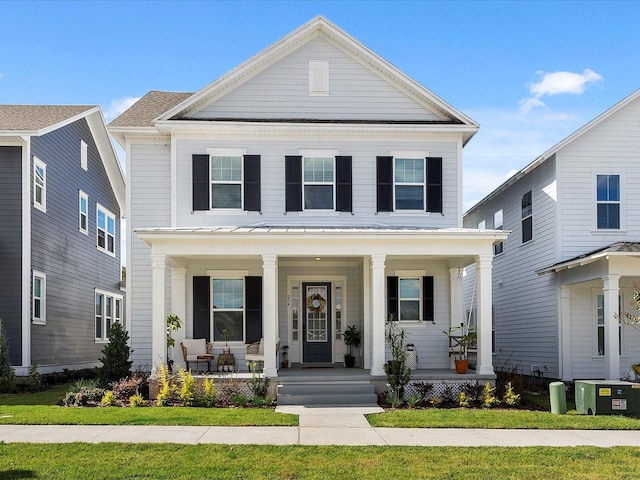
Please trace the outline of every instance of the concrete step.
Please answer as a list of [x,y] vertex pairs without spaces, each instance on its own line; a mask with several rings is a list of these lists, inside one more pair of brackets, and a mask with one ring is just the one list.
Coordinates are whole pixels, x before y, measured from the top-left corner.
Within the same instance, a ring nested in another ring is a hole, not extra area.
[[290,383],[279,385],[277,401],[279,405],[329,405],[370,406],[377,404],[377,396],[375,392],[374,386],[369,383],[362,382],[354,383],[337,382],[335,383]]

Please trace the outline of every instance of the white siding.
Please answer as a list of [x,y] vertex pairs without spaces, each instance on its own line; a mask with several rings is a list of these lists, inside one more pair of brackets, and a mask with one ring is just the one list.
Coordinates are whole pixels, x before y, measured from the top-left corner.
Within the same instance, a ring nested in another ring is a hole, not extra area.
[[[316,38],[245,82],[190,117],[199,118],[237,118],[280,119],[303,118],[307,119],[396,120],[443,120],[442,116],[430,111],[347,54],[324,38]],[[329,81],[330,93],[326,96],[309,96],[309,60],[326,60],[329,64]]]

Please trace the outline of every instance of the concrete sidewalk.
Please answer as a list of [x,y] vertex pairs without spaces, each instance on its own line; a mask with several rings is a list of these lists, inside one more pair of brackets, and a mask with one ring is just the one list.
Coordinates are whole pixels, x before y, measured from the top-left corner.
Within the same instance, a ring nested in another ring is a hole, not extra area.
[[351,445],[355,446],[374,445],[431,446],[499,446],[515,447],[536,446],[577,446],[581,445],[605,447],[622,446],[640,446],[640,431],[550,430],[451,429],[389,428],[372,428],[366,420],[363,413],[374,413],[380,411],[379,407],[365,408],[354,407],[328,408],[278,407],[278,412],[300,414],[299,427],[237,427],[181,426],[84,426],[65,425],[49,426],[25,425],[0,425],[0,441],[8,443],[22,442],[31,443],[58,443],[81,442],[89,443],[112,442],[141,443],[218,444],[295,445]]

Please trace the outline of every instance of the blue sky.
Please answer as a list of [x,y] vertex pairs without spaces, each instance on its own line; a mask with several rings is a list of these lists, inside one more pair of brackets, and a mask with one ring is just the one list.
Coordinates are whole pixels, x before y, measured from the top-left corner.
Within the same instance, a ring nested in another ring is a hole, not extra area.
[[640,87],[640,28],[640,2],[462,1],[329,2],[305,1],[195,1],[133,2],[123,1],[108,2],[3,1],[0,7],[0,104],[101,104],[108,121],[148,90],[197,91],[320,13],[392,64],[480,124],[480,131],[464,150],[464,201],[467,208],[560,140]]

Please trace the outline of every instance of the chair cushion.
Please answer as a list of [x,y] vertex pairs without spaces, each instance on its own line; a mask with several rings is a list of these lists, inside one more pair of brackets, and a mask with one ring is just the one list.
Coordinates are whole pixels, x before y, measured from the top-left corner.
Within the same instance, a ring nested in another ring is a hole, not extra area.
[[184,339],[182,342],[183,346],[187,349],[188,358],[194,355],[203,355],[207,354],[207,350],[206,339],[202,338],[200,339]]

